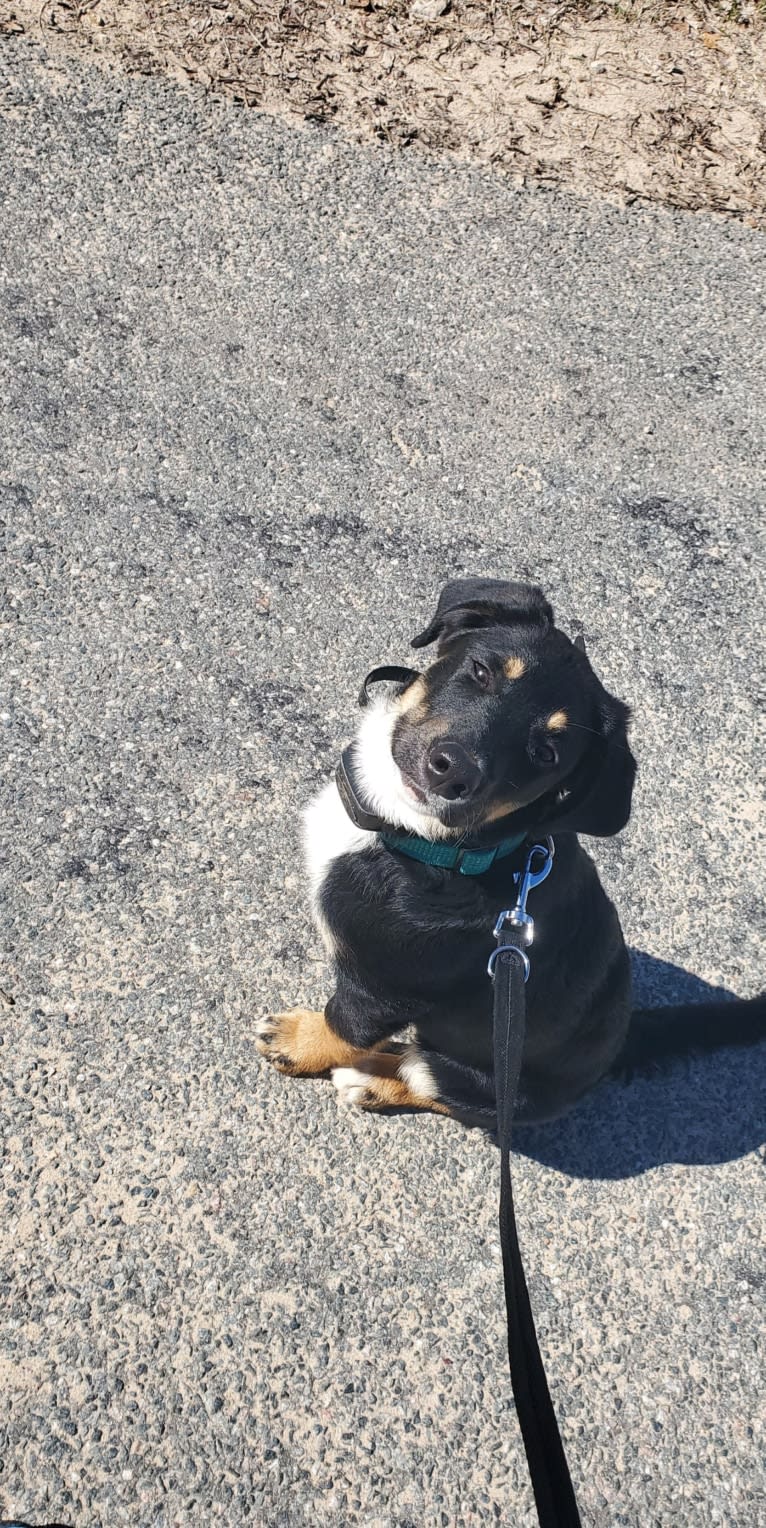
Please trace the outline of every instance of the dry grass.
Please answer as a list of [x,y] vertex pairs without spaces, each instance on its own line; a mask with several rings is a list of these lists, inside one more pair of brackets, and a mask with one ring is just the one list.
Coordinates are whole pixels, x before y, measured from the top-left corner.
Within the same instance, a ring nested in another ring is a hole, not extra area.
[[347,133],[499,166],[520,178],[737,214],[756,225],[766,221],[766,4],[749,0],[691,0],[685,4],[632,0],[619,4],[579,0],[453,1],[432,3],[433,20],[424,18],[430,0],[190,0],[33,0],[0,3],[0,28],[35,31],[64,46],[87,46],[133,70],[171,73],[255,108],[301,120],[335,124]]

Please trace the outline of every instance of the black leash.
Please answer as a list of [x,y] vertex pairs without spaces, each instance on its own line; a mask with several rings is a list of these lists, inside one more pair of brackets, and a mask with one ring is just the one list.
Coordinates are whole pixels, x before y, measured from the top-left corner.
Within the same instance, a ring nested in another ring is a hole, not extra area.
[[[494,1060],[498,1137],[500,1149],[500,1232],[504,1273],[509,1364],[513,1392],[541,1528],[580,1528],[580,1517],[538,1343],[517,1236],[510,1169],[510,1145],[525,1033],[525,985],[530,969],[525,947],[532,943],[534,925],[525,908],[528,891],[546,877],[552,865],[553,845],[550,841],[532,847],[521,879],[516,907],[500,914],[494,931],[498,943],[487,967],[494,983]],[[535,871],[536,856],[544,855],[544,863]]]

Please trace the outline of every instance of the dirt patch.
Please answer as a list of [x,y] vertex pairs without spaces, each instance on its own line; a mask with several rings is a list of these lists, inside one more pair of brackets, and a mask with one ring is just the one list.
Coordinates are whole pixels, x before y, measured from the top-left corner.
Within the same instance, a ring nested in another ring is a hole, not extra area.
[[67,48],[82,46],[135,70],[182,76],[246,105],[294,119],[334,124],[357,138],[374,138],[500,167],[522,180],[734,214],[757,226],[766,226],[766,5],[749,0],[682,4],[597,4],[574,0],[495,3],[448,0],[272,0],[47,0],[0,0],[0,31],[26,30]]

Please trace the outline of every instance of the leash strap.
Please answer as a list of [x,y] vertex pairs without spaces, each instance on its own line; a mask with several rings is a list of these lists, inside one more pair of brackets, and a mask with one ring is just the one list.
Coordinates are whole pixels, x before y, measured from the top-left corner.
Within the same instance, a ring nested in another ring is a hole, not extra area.
[[[494,982],[494,1059],[500,1163],[500,1233],[503,1262],[510,1376],[535,1499],[540,1528],[581,1528],[578,1509],[539,1348],[517,1236],[510,1164],[510,1145],[525,1034],[525,984],[530,967],[523,945],[531,942],[533,925],[522,900],[512,912],[502,914],[494,930],[498,943],[488,966]],[[543,875],[550,870],[550,855]],[[539,881],[530,878],[528,888]]]

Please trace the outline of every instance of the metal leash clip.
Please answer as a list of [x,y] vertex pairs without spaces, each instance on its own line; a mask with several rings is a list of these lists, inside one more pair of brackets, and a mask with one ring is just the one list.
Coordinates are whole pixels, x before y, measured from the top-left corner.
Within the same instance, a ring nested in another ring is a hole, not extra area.
[[[516,902],[513,908],[504,910],[500,913],[494,928],[494,937],[499,940],[507,923],[518,932],[522,945],[531,946],[534,936],[534,919],[527,913],[526,906],[529,892],[544,881],[550,873],[556,848],[551,837],[547,837],[544,843],[537,843],[530,848],[524,869],[519,876],[519,888]],[[498,955],[511,952],[519,956],[524,966],[524,981],[528,981],[530,970],[529,960],[523,950],[517,945],[499,944],[490,957],[487,968],[488,974],[494,978],[494,968]]]

